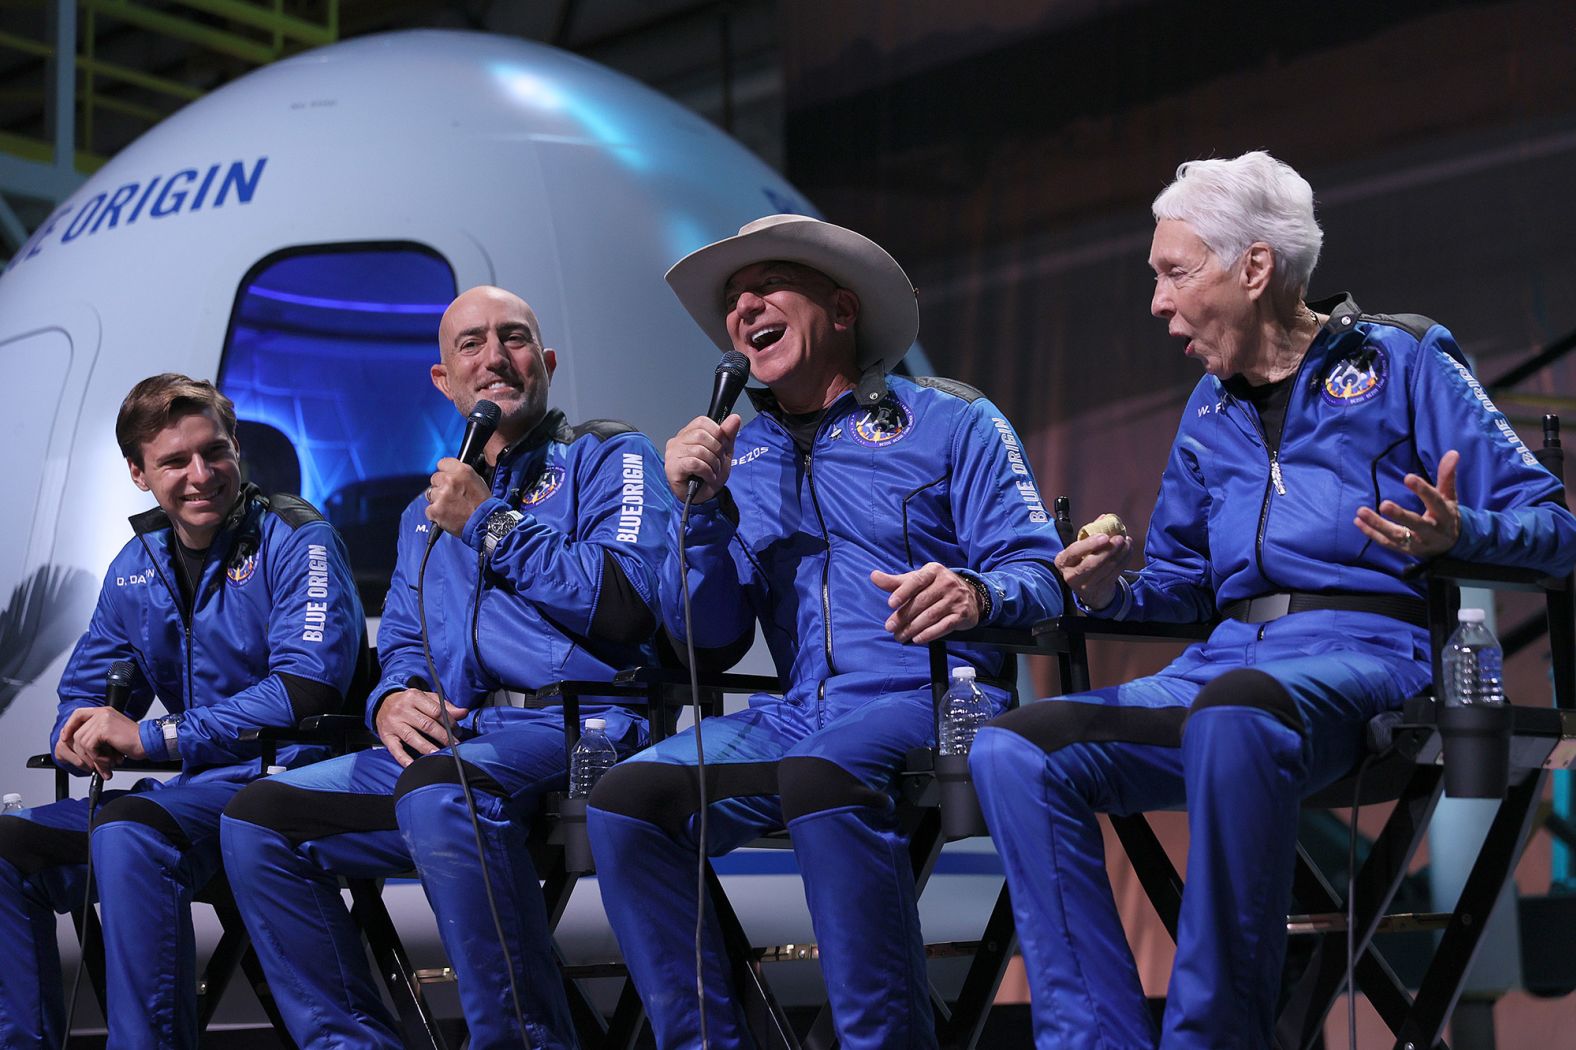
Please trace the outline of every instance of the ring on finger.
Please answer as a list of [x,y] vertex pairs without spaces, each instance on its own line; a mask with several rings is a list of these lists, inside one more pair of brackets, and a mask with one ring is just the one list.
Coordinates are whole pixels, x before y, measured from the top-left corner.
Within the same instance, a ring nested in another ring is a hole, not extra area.
[[1414,535],[1411,529],[1407,527],[1403,527],[1401,536],[1397,542],[1400,547],[1405,548],[1410,548]]

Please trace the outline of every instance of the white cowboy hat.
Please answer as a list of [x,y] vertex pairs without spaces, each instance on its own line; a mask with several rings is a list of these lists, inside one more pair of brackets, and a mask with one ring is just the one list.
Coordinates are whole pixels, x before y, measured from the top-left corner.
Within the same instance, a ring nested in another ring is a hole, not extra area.
[[863,235],[829,223],[801,215],[775,214],[752,221],[732,236],[698,249],[675,263],[665,276],[668,283],[698,326],[724,351],[734,348],[726,327],[725,284],[732,275],[747,266],[764,261],[790,261],[813,268],[859,296],[860,306],[855,331],[860,372],[879,364],[885,372],[895,366],[912,346],[918,330],[917,292],[900,266],[884,249]]

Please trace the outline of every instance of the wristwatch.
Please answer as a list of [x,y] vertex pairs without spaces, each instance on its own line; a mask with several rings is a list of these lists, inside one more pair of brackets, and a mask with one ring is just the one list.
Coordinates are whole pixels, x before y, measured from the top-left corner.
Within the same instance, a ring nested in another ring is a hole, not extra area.
[[523,519],[524,515],[517,511],[508,509],[500,509],[487,517],[484,522],[483,553],[487,556],[491,555],[498,542],[517,526]]
[[179,758],[178,745],[178,735],[181,718],[180,714],[171,714],[156,719],[155,724],[161,732],[165,744],[166,758]]

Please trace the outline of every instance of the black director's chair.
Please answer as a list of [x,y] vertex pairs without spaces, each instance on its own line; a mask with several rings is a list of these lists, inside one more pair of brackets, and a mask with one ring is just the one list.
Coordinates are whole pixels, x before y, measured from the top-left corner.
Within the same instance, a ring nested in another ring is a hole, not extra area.
[[[1509,784],[1453,912],[1390,914],[1444,788],[1440,701],[1429,693],[1410,699],[1400,711],[1379,716],[1368,727],[1369,760],[1351,776],[1305,800],[1304,808],[1327,809],[1394,801],[1394,809],[1353,878],[1353,899],[1317,864],[1307,844],[1299,842],[1293,896],[1305,912],[1287,917],[1289,934],[1314,938],[1306,965],[1285,994],[1276,1029],[1277,1050],[1310,1050],[1320,1044],[1324,1020],[1346,985],[1348,906],[1353,916],[1354,990],[1365,994],[1394,1035],[1397,1050],[1443,1047],[1442,1035],[1462,991],[1495,902],[1513,874],[1532,829],[1549,770],[1569,767],[1576,758],[1576,589],[1570,576],[1553,580],[1527,570],[1438,560],[1425,566],[1435,677],[1439,681],[1441,652],[1455,624],[1461,585],[1542,593],[1553,662],[1554,707],[1516,705],[1510,697]],[[962,637],[1056,656],[1064,692],[1089,689],[1085,644],[1088,639],[1195,640],[1207,636],[1209,625],[1122,624],[1064,616],[1025,632],[970,632]],[[1144,815],[1109,817],[1151,904],[1174,940],[1184,885]],[[1374,940],[1380,933],[1444,929],[1414,996]],[[1547,468],[1564,479],[1557,417],[1545,418],[1545,447],[1534,453]],[[1057,500],[1058,522],[1068,518],[1065,499]]]
[[[775,1050],[820,1050],[838,1045],[829,1005],[821,1005],[802,1040],[769,983],[763,966],[770,962],[818,958],[814,945],[762,946],[752,943],[714,870],[707,864],[706,881],[732,968],[735,989],[757,1045]],[[1017,946],[1009,898],[1004,884],[977,941],[926,944],[927,957],[966,957],[969,961],[958,994],[950,1000],[932,985],[930,996],[938,1038],[943,1047],[973,1048],[979,1041],[991,1005]],[[962,810],[974,809],[975,825],[965,816],[943,820],[944,808],[956,804],[946,797],[934,747],[911,751],[896,784],[897,824],[909,840],[909,855],[917,892],[922,895],[946,842],[987,833],[971,801],[965,800]],[[947,642],[963,639],[1018,651],[1056,653],[1062,660],[1064,682],[1088,681],[1082,621],[1066,618],[1045,623],[1030,631],[979,629],[931,643],[929,656],[934,700],[937,711],[948,684]],[[702,689],[731,693],[777,692],[782,687],[776,680],[732,675],[703,675]],[[1124,637],[1197,638],[1197,632],[1169,628],[1139,628],[1117,625]],[[748,848],[792,849],[790,835],[785,830],[750,841]],[[675,688],[689,685],[685,671],[660,671],[656,677]],[[623,1048],[632,1044],[622,1041],[603,1044]],[[1015,675],[1013,661],[1008,661],[1007,677]],[[637,1030],[621,1029],[632,1040]],[[1010,705],[1017,704],[1016,691],[1011,692]]]
[[[406,1047],[444,1050],[450,1044],[424,990],[425,984],[452,979],[452,969],[419,970],[410,959],[382,897],[383,879],[345,878],[351,898],[351,917],[360,929],[392,1003]],[[580,709],[584,701],[609,699],[647,711],[653,743],[671,734],[678,710],[689,702],[686,675],[666,667],[640,667],[621,671],[614,681],[560,680],[523,696],[525,707],[563,709],[566,760],[580,737]],[[546,796],[528,839],[533,862],[541,879],[550,930],[557,928],[580,877],[592,871],[584,845],[584,801],[567,799],[562,792]],[[628,976],[621,965],[569,965],[555,944],[575,1027],[582,1047],[631,1047],[645,1017],[637,995],[626,979],[612,1020],[604,1018],[587,994],[582,982],[590,978]],[[340,754],[380,745],[358,714],[309,717],[294,731],[266,731],[259,737],[265,766],[272,763],[275,748],[281,743],[320,743]],[[721,675],[722,684],[753,690],[775,685],[775,680]],[[722,692],[716,685],[703,685],[701,700],[706,713],[721,713]]]
[[[283,1023],[222,870],[193,896],[193,901],[212,906],[221,926],[221,934],[200,975],[197,990],[198,1029],[205,1032],[238,967],[247,980],[274,1029],[286,1047],[294,1048]],[[103,934],[94,902],[86,901],[70,912],[74,930],[81,931],[80,964],[86,971],[84,978],[92,989],[103,1017],[108,1018],[106,968]],[[51,755],[41,753],[27,758],[26,768],[54,770],[57,802],[71,797],[72,775],[55,764]],[[178,762],[127,760],[115,768],[118,773],[177,773],[181,768]],[[72,1019],[65,1018],[69,1030]]]
[[[273,1028],[285,1047],[294,1048],[280,1015],[222,868],[192,899],[212,907],[221,925],[221,934],[199,978],[197,997],[199,1031],[206,1031],[237,968],[243,972]],[[344,728],[338,731],[277,727],[266,727],[244,731],[239,738],[259,748],[259,771],[264,773],[274,764],[280,743],[319,743],[327,745],[331,754],[340,754],[349,749]],[[108,1019],[103,933],[93,901],[71,911],[74,929],[82,931],[81,960],[102,1014]],[[377,657],[363,636],[360,654],[346,696],[346,711],[359,704],[378,678]],[[56,801],[71,797],[72,774],[57,764],[49,753],[29,756],[26,768],[54,770]],[[180,761],[124,760],[116,770],[127,773],[180,773]],[[350,716],[334,715],[306,719],[312,725],[321,719],[354,721]],[[65,1018],[68,1030],[73,1019]]]

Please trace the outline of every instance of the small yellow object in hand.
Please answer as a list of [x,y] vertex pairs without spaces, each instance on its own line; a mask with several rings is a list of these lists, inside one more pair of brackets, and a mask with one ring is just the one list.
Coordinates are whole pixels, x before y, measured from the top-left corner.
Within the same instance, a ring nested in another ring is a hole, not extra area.
[[1127,529],[1120,517],[1113,513],[1106,513],[1085,525],[1079,530],[1076,538],[1080,541],[1095,535],[1106,535],[1115,537],[1128,535]]

